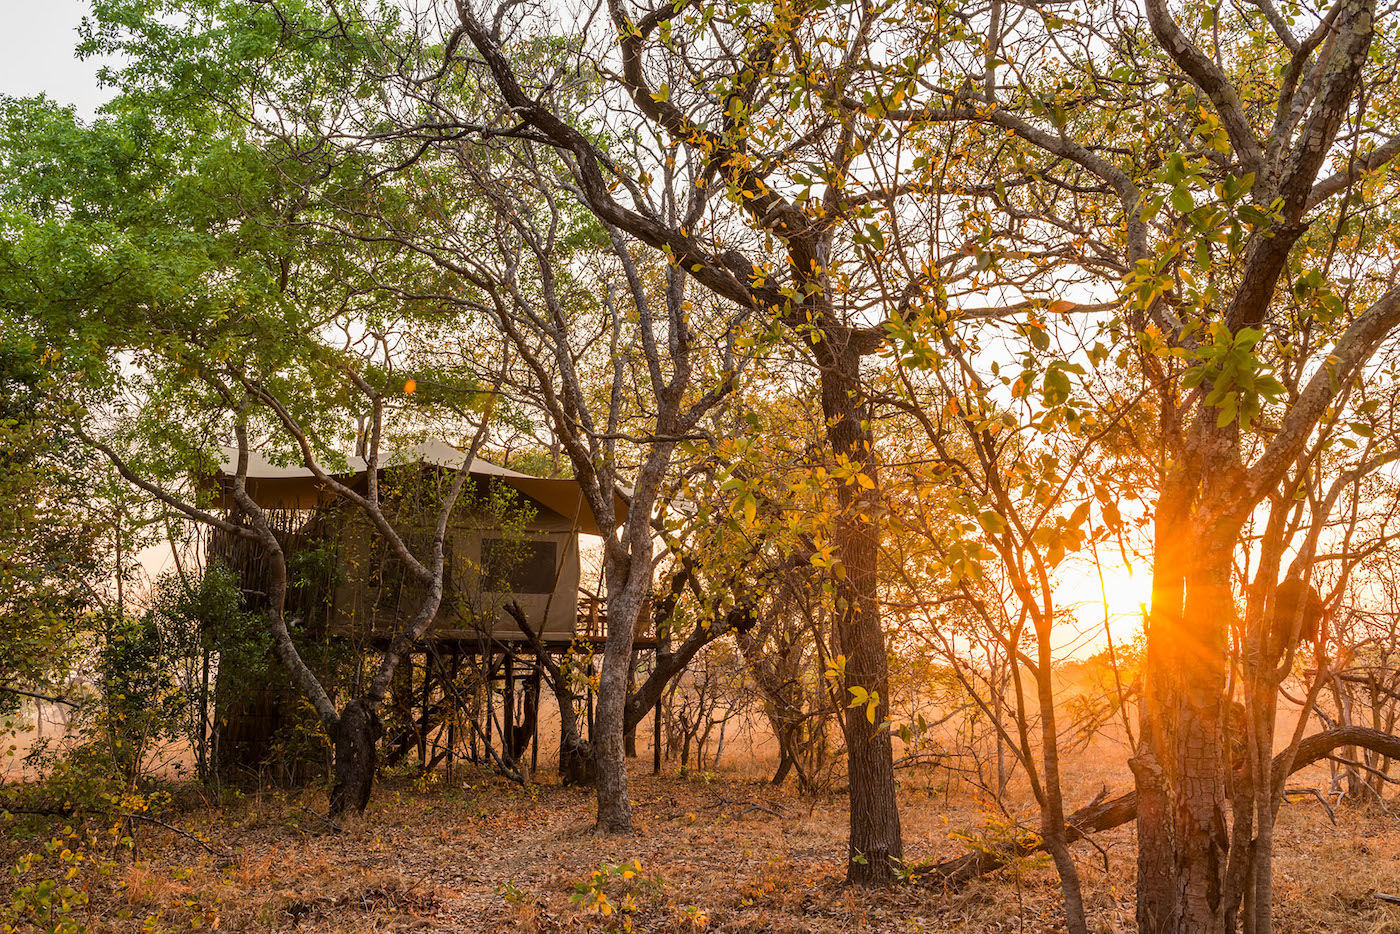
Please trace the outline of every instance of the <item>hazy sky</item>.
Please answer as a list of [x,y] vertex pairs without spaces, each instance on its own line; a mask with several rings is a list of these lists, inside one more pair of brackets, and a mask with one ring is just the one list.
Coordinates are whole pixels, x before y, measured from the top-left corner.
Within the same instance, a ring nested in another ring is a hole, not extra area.
[[76,105],[80,116],[88,117],[111,96],[110,90],[99,88],[95,76],[100,63],[94,60],[78,61],[73,53],[78,40],[77,28],[89,8],[88,0],[0,0],[5,26],[0,31],[0,92],[12,96],[34,96],[42,91],[58,102]]

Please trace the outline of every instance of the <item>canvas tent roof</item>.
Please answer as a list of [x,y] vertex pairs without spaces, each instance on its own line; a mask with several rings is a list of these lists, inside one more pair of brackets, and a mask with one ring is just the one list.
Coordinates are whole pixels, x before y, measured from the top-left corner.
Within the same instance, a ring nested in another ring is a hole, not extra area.
[[[273,463],[260,453],[250,450],[246,482],[248,491],[258,505],[270,508],[313,509],[322,504],[327,497],[322,484],[311,470],[303,465],[283,466]],[[574,480],[535,477],[475,458],[470,465],[470,475],[498,479],[547,508],[576,523],[581,531],[590,534],[601,534],[598,522],[584,499],[580,485]],[[422,463],[448,470],[459,470],[467,455],[457,448],[438,440],[430,440],[381,457],[380,470],[393,464]],[[222,460],[213,479],[220,487],[219,504],[226,508],[232,505],[229,483],[236,472],[238,451],[231,446],[220,449]],[[349,457],[346,471],[326,471],[349,486],[362,478],[368,469],[366,459]],[[615,494],[616,515],[619,522],[626,518],[628,499],[623,492]]]

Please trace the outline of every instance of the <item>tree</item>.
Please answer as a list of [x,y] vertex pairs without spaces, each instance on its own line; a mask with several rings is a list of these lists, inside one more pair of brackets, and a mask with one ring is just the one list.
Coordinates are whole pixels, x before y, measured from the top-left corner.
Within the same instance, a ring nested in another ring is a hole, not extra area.
[[[1083,335],[1071,320],[1054,336],[1044,333],[1040,354],[1026,353],[1020,377],[1003,376],[999,359],[984,363],[985,342],[998,327],[982,321],[963,326],[945,310],[926,331],[914,327],[894,329],[891,405],[903,411],[909,451],[898,460],[910,465],[889,481],[899,555],[894,561],[904,603],[934,625],[926,637],[952,665],[964,688],[1024,769],[1041,813],[1040,835],[1060,874],[1069,930],[1083,932],[1087,926],[1077,869],[1069,851],[1061,769],[1063,706],[1057,695],[1061,658],[1055,657],[1073,617],[1057,594],[1069,558],[1089,555],[1091,547],[1125,534],[1121,506],[1137,496],[1122,482],[1123,462],[1110,454],[1135,427],[1123,425],[1139,416],[1139,396],[1121,394],[1108,373],[1092,373],[1070,359],[1089,348],[1100,327],[1087,319]],[[981,671],[964,661],[957,642],[968,643],[990,662]],[[1034,369],[1047,357],[1052,360],[1037,381]]]
[[0,504],[0,637],[0,710],[10,713],[24,696],[55,696],[72,658],[83,616],[98,603],[93,596],[108,571],[108,557],[91,537],[94,531],[83,492],[92,490],[90,466],[72,438],[56,430],[52,402],[64,399],[56,384],[54,369],[19,323],[0,316]]
[[[938,277],[934,243],[916,238],[902,243],[897,262],[883,262],[896,216],[916,217],[910,226],[931,230],[927,204],[920,201],[930,165],[900,158],[907,140],[899,122],[885,119],[885,107],[911,90],[912,75],[902,63],[880,61],[881,30],[897,21],[899,10],[808,5],[760,7],[747,3],[633,8],[618,0],[607,5],[609,22],[600,36],[586,36],[585,55],[613,64],[614,89],[600,100],[620,131],[641,121],[649,136],[622,160],[597,141],[559,102],[552,78],[534,68],[502,32],[517,18],[508,4],[483,19],[467,4],[459,4],[460,34],[483,60],[504,106],[535,135],[563,153],[585,205],[603,222],[663,254],[667,262],[718,297],[791,332],[820,376],[825,440],[848,482],[838,484],[832,571],[840,608],[835,627],[844,660],[843,691],[878,699],[870,717],[859,704],[844,714],[851,803],[848,878],[859,883],[890,881],[903,855],[888,729],[887,651],[878,602],[879,478],[871,404],[863,383],[862,362],[882,344],[885,320],[922,305]],[[654,185],[688,210],[669,216],[652,209],[646,193]],[[463,54],[449,41],[448,67]]]
[[[1288,472],[1336,443],[1337,428],[1354,419],[1348,405],[1374,354],[1400,325],[1400,292],[1393,287],[1392,161],[1400,147],[1389,83],[1394,35],[1373,4],[1340,2],[1316,13],[1259,4],[1227,9],[1150,0],[1141,11],[1111,6],[1070,14],[1000,1],[970,12],[945,11],[948,43],[897,117],[967,134],[977,156],[954,163],[944,183],[974,199],[964,215],[979,225],[987,243],[989,278],[1038,304],[1041,322],[1077,308],[1064,294],[1117,297],[1124,309],[1114,326],[1138,348],[1120,359],[1156,396],[1159,477],[1141,750],[1133,761],[1139,796],[1138,924],[1141,931],[1222,931],[1233,926],[1245,877],[1258,879],[1248,929],[1270,930],[1267,834],[1263,812],[1275,807],[1265,735],[1252,818],[1230,806],[1226,716],[1229,637],[1237,615],[1232,565],[1246,520],[1275,490],[1289,496]],[[1251,873],[1231,869],[1252,859]]]
[[[15,103],[10,116],[23,127],[7,137],[5,201],[15,235],[7,245],[7,265],[13,270],[4,310],[34,323],[31,343],[41,359],[81,354],[70,405],[50,422],[110,460],[122,477],[172,511],[266,550],[271,568],[266,622],[279,658],[318,715],[336,749],[331,813],[364,809],[374,776],[377,711],[399,661],[437,615],[445,571],[443,537],[495,404],[471,379],[457,379],[451,412],[475,429],[463,468],[441,493],[423,550],[416,555],[382,510],[377,474],[384,461],[385,406],[398,410],[399,422],[418,418],[393,367],[404,362],[384,336],[414,309],[411,303],[380,300],[371,283],[397,256],[359,254],[352,263],[343,243],[307,240],[287,231],[285,218],[310,207],[275,162],[276,154],[248,139],[244,127],[201,105],[209,99],[151,94],[134,66],[125,91],[90,128],[42,101]],[[362,694],[339,707],[300,655],[286,617],[287,561],[277,534],[245,487],[252,431],[281,439],[327,488],[363,513],[425,590],[417,613],[394,638]],[[212,470],[218,441],[232,441],[239,454],[230,493],[237,508],[227,517],[206,508],[187,478]],[[362,493],[339,480],[343,437],[357,418],[366,433],[367,489]],[[240,60],[224,61],[222,92],[242,79]],[[327,341],[336,331],[377,336],[337,347]]]

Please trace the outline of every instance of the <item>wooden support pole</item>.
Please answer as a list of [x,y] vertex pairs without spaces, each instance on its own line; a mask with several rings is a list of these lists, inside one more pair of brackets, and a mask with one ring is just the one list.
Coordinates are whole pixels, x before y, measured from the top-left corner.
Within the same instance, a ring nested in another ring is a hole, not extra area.
[[533,710],[530,720],[532,724],[530,769],[532,777],[537,772],[539,737],[539,709],[542,674],[542,666],[538,654],[535,659],[534,671],[531,680],[529,702],[532,706]]
[[494,715],[493,685],[494,679],[494,649],[488,653],[485,662],[485,678],[484,682],[485,696],[485,721],[484,726],[485,748],[485,759],[488,764],[492,761],[492,727]]
[[502,728],[502,747],[506,760],[513,763],[519,753],[515,727],[514,660],[513,650],[508,647],[504,650],[504,682]]
[[[453,780],[453,776],[456,738],[457,713],[455,700],[458,695],[457,689],[460,666],[460,649],[455,643],[452,648],[451,680],[451,695],[453,702],[449,712],[447,744],[447,780],[450,785]],[[445,702],[448,695],[446,691],[444,697]]]
[[420,764],[420,770],[425,770],[427,766],[427,750],[428,714],[430,702],[431,680],[431,669],[429,651],[425,648],[423,655],[421,698],[421,715],[418,742],[418,749]]
[[[464,715],[469,716],[474,724],[479,722],[480,697],[479,686],[474,684],[472,693],[472,697],[469,710],[464,710]],[[468,738],[470,758],[473,763],[479,763],[478,731],[475,728],[468,730]],[[479,662],[479,654],[473,657]]]

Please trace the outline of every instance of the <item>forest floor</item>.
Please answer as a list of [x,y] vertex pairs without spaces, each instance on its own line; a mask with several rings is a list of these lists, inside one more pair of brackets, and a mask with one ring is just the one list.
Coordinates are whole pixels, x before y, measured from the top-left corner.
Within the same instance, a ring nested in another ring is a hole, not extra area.
[[[843,796],[805,797],[749,778],[652,776],[638,764],[632,783],[637,833],[627,838],[599,838],[592,832],[593,799],[588,791],[545,784],[528,789],[460,767],[454,785],[392,778],[379,787],[367,813],[334,830],[323,821],[324,793],[250,793],[218,809],[190,801],[160,819],[132,824],[133,848],[103,849],[101,833],[78,850],[76,835],[66,839],[72,878],[64,884],[64,845],[44,853],[44,843],[74,828],[63,820],[0,817],[0,860],[12,867],[26,852],[42,853],[28,870],[0,881],[0,922],[10,901],[20,899],[50,920],[65,915],[76,931],[281,931],[332,932],[641,931],[806,932],[891,931],[1033,932],[1063,930],[1056,877],[1044,860],[1031,860],[954,893],[916,882],[873,893],[842,885],[846,824]],[[1344,807],[1334,827],[1320,804],[1287,805],[1278,832],[1276,930],[1284,932],[1366,932],[1400,929],[1400,908],[1375,899],[1375,892],[1400,893],[1400,817]],[[1006,822],[906,777],[901,801],[907,856],[912,860],[945,858],[967,851],[960,833],[1011,833]],[[1093,932],[1132,931],[1134,831],[1126,826],[1076,847]],[[72,892],[35,884],[47,872]]]

